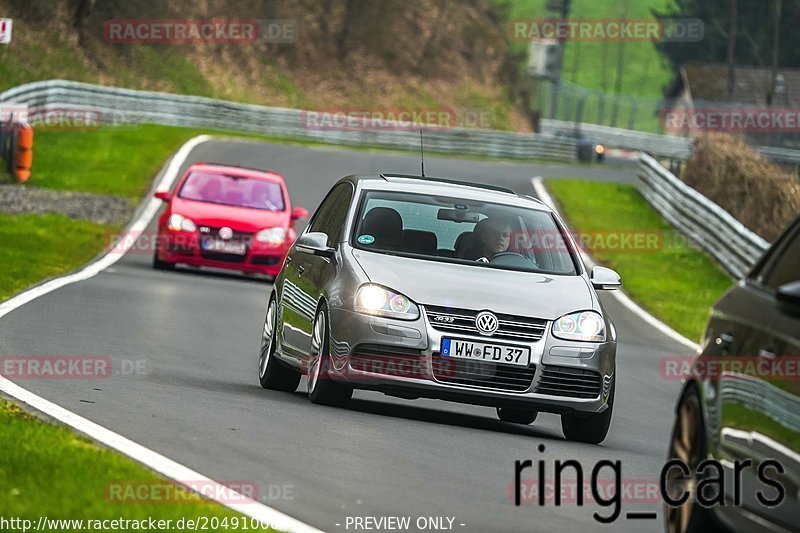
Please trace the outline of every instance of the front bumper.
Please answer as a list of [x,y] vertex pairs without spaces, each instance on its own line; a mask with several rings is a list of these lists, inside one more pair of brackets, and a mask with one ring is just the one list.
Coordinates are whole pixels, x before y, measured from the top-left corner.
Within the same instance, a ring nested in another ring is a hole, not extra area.
[[[605,410],[615,369],[616,342],[612,340],[602,343],[571,342],[551,337],[549,322],[541,339],[533,342],[515,342],[470,334],[455,334],[433,328],[423,308],[418,320],[408,321],[368,316],[342,309],[333,309],[331,313],[331,377],[359,389],[374,390],[401,397],[412,398],[425,397],[495,407],[505,407],[557,413],[597,413]],[[441,341],[445,337],[531,347],[531,359],[528,367],[513,367],[480,361],[460,361],[440,356]],[[460,370],[470,370],[468,375]]]
[[177,234],[171,231],[165,231],[159,234],[157,252],[160,260],[172,263],[178,263],[200,267],[209,267],[249,273],[259,273],[274,277],[279,273],[286,255],[290,247],[289,243],[273,246],[255,241],[248,242],[245,255],[209,252],[201,249],[199,237],[193,234]]

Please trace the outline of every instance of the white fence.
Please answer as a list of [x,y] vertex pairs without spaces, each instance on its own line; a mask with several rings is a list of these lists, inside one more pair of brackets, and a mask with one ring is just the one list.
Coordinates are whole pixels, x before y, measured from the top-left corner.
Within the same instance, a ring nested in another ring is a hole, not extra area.
[[[237,103],[209,98],[118,88],[61,80],[51,80],[25,84],[0,93],[0,104],[25,103],[32,108],[71,108],[97,111],[104,122],[113,124],[143,122],[169,125],[243,131],[290,138],[322,141],[328,143],[419,150],[419,131],[414,127],[403,129],[354,129],[322,128],[306,123],[306,113],[300,110]],[[519,158],[542,158],[573,161],[577,155],[574,141],[554,138],[550,136],[476,129],[441,127],[427,127],[424,136],[425,149],[436,152]]]
[[768,247],[769,243],[748,229],[725,210],[680,180],[649,155],[641,154],[639,168],[637,174],[637,187],[646,200],[670,223],[704,250],[713,256],[734,277],[739,278],[746,274]]

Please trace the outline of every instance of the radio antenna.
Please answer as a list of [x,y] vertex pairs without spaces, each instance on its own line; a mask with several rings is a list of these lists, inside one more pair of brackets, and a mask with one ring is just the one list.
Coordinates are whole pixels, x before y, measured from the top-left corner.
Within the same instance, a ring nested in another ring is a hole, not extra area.
[[421,127],[419,131],[420,133],[420,142],[421,164],[421,173],[422,177],[427,177],[425,176],[424,163],[424,157],[423,136],[423,130]]

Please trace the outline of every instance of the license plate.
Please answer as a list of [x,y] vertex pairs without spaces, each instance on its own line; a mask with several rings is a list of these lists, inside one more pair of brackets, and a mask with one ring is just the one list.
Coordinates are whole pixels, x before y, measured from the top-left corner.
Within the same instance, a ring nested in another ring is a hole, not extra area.
[[202,242],[202,246],[204,250],[209,251],[226,253],[240,255],[245,255],[247,250],[245,242],[235,242],[212,239],[204,239]]
[[441,356],[496,363],[527,367],[530,362],[531,348],[524,346],[512,346],[446,338],[442,338],[441,345]]

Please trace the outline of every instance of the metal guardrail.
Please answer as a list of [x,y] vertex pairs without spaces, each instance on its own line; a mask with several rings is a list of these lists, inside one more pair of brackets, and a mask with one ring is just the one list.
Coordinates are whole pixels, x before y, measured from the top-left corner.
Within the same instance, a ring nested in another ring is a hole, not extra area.
[[748,229],[740,222],[718,205],[684,183],[662,166],[652,157],[646,154],[640,154],[640,163],[637,173],[637,188],[645,199],[671,224],[688,237],[701,248],[710,254],[731,274],[737,278],[743,277],[766,250],[769,246],[768,242]]
[[[692,152],[693,140],[690,138],[672,135],[662,135],[593,124],[582,123],[577,126],[582,134],[608,147],[643,152],[659,158],[682,160],[688,159]],[[777,163],[800,166],[800,150],[770,146],[756,146],[755,148],[763,157]],[[575,122],[547,119],[541,119],[540,124],[542,133],[555,136],[571,134],[576,130]]]
[[[305,111],[239,103],[202,97],[110,87],[62,80],[50,80],[25,84],[0,93],[0,103],[26,103],[33,108],[66,108],[98,110],[106,124],[145,123],[242,131],[306,140],[315,140],[336,144],[380,147],[407,150],[419,150],[419,129],[315,129],[306,125]],[[426,150],[437,152],[518,158],[539,158],[574,161],[576,156],[575,142],[571,140],[557,139],[549,135],[462,128],[426,127],[424,141]]]

